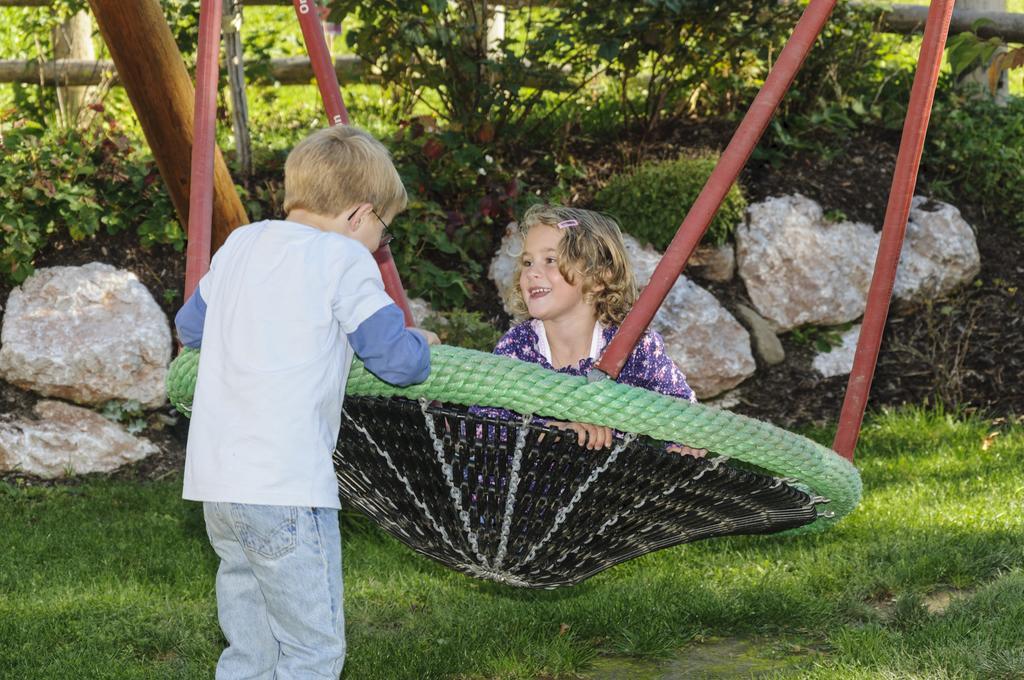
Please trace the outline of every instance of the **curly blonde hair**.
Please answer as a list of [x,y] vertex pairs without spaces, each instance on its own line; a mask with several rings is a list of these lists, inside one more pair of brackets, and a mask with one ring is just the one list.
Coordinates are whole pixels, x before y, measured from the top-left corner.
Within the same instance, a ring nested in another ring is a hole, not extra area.
[[[524,238],[531,229],[541,224],[558,229],[560,224],[569,225],[561,229],[563,236],[559,243],[557,254],[559,272],[570,285],[575,285],[576,274],[582,276],[582,291],[586,302],[594,304],[598,320],[605,325],[619,325],[633,305],[637,297],[636,281],[617,222],[609,216],[592,211],[548,204],[535,204],[528,209],[519,224],[520,235]],[[525,300],[518,284],[522,269],[521,258],[516,264],[514,284],[509,294],[509,302],[515,316],[521,320],[529,317]]]

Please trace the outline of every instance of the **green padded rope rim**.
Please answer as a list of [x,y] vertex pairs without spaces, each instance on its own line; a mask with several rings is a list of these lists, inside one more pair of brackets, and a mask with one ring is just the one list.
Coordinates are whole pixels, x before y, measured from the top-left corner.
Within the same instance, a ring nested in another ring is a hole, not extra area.
[[[857,469],[839,454],[811,440],[767,423],[717,408],[697,404],[608,380],[590,382],[584,377],[561,374],[527,362],[468,349],[442,345],[431,347],[432,367],[426,382],[402,388],[383,382],[367,371],[358,359],[354,360],[347,383],[347,395],[422,398],[465,406],[482,405],[570,421],[592,423],[704,449],[759,467],[778,477],[791,478],[808,489],[810,493],[828,499],[827,511],[812,523],[785,533],[800,533],[826,529],[853,510],[860,500],[862,485]],[[172,363],[166,381],[169,400],[184,414],[189,416],[198,368],[199,351],[185,349]]]

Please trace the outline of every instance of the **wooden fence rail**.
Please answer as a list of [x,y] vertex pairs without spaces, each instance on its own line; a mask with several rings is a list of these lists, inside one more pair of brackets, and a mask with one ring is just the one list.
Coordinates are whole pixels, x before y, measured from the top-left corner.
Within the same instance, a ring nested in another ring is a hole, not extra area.
[[[983,38],[997,37],[1006,42],[1024,42],[1024,13],[998,12],[979,10],[954,9],[949,31],[950,35],[971,31],[975,20],[988,19],[991,23],[978,29],[978,35]],[[881,28],[884,32],[907,34],[922,32],[929,7],[918,5],[893,5],[891,11],[879,10],[882,17]]]
[[[55,0],[0,0],[0,7],[43,7],[52,5]],[[291,0],[243,0],[243,4],[248,5],[292,5]]]
[[[42,82],[48,85],[83,86],[100,84],[107,76],[113,77],[117,85],[116,72],[113,61],[55,60],[40,62],[33,60],[0,60],[0,83],[16,83],[38,84]],[[271,59],[269,73],[262,75],[257,71],[251,73],[250,78],[256,82],[277,82],[283,84],[300,84],[309,83],[313,76],[309,60],[305,56]],[[335,58],[335,69],[341,82],[373,82],[377,79],[369,70],[366,63],[356,56],[344,55]]]
[[[51,60],[41,64],[34,60],[0,60],[0,83],[28,83],[69,86],[99,84],[107,73],[113,75],[116,84],[116,74],[112,61]],[[1008,42],[1024,43],[1024,14],[970,10],[955,10],[950,28],[950,35],[970,31],[977,19],[989,19],[991,23],[978,29],[978,33],[982,38],[996,37]],[[910,34],[922,31],[928,10],[928,6],[910,5],[893,5],[890,10],[879,9],[881,19],[880,28],[884,32]],[[313,78],[309,60],[304,57],[271,59],[269,75],[254,74],[252,80],[285,84],[309,83]],[[352,55],[336,56],[335,67],[340,80],[344,82],[372,82],[376,80],[365,62]],[[0,7],[29,6],[45,7],[51,4],[53,0],[0,0]],[[245,5],[291,5],[291,0],[243,0]]]

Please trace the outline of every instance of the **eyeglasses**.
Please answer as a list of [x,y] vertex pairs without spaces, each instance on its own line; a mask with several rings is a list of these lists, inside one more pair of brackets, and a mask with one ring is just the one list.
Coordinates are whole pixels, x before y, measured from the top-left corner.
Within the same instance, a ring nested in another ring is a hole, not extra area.
[[[378,249],[382,248],[388,245],[393,241],[395,237],[389,230],[389,224],[387,223],[371,208],[371,212],[384,227],[378,245]],[[351,220],[358,211],[358,208],[349,215],[347,219]]]

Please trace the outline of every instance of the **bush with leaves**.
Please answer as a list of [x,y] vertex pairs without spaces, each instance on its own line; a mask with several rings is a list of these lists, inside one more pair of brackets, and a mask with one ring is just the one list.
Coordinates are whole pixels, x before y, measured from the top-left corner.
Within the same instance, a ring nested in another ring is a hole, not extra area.
[[555,96],[560,104],[568,101],[597,76],[592,47],[576,42],[569,31],[569,8],[540,7],[529,4],[507,10],[505,37],[490,44],[487,29],[496,7],[485,0],[395,0],[370,4],[359,0],[329,0],[332,21],[355,15],[360,22],[347,35],[348,43],[355,53],[374,66],[385,84],[401,88],[410,93],[407,101],[427,107],[451,129],[462,132],[475,143],[487,145],[507,137],[529,138],[541,123],[532,114],[544,108],[542,118],[558,107],[542,106],[547,96]]
[[119,133],[115,119],[106,117],[102,126],[86,131],[48,129],[26,120],[0,121],[0,149],[5,161],[0,167],[0,275],[20,283],[32,272],[34,255],[52,236],[65,234],[76,240],[93,237],[101,228],[112,234],[130,227],[136,228],[142,246],[168,242],[180,250],[184,244],[184,234],[177,221],[173,207],[153,163],[138,159],[128,139]]
[[963,32],[949,38],[946,53],[952,76],[959,81],[973,68],[985,68],[987,83],[991,96],[997,93],[1004,71],[1024,67],[1024,46],[1011,47],[998,37],[983,39],[976,32],[995,23],[988,19],[981,19],[974,22],[972,31]]
[[474,293],[471,282],[479,278],[483,263],[491,257],[496,225],[503,226],[512,220],[520,194],[518,183],[498,160],[460,133],[440,129],[431,117],[420,117],[403,123],[392,145],[396,165],[410,194],[410,208],[394,221],[393,231],[397,236],[392,248],[398,268],[408,280],[411,294],[427,298],[435,307],[446,309],[463,306]]
[[923,169],[929,181],[929,188],[936,196],[957,204],[971,204],[980,207],[987,219],[1004,221],[1024,235],[1024,99],[1011,98],[1004,107],[992,102],[950,92],[950,87],[943,87],[945,96],[937,98],[933,110],[923,160]]
[[834,326],[828,327],[809,324],[791,330],[790,336],[793,341],[799,344],[810,347],[821,353],[827,353],[843,344],[843,334],[852,328],[852,321]]
[[[689,207],[694,202],[717,162],[717,157],[683,158],[672,161],[653,161],[641,165],[629,173],[614,176],[594,198],[595,207],[614,216],[619,220],[623,230],[643,242],[648,242],[663,251],[673,238]],[[739,187],[735,185],[729,190],[721,207],[712,221],[704,238],[705,243],[722,244],[729,240],[736,226],[744,217],[746,201]]]
[[355,0],[329,0],[333,19],[355,14],[361,23],[348,34],[349,44],[357,54],[377,68],[383,81],[414,93],[410,100],[435,109],[436,115],[481,144],[514,137],[536,141],[534,135],[560,107],[574,102],[607,73],[618,88],[624,124],[641,122],[651,127],[664,113],[723,113],[749,98],[794,25],[800,9],[769,0],[727,0],[715,4],[699,0],[645,0],[624,13],[619,0],[590,0],[585,3],[525,3],[505,8],[505,36],[489,45],[486,29],[495,5],[484,0],[400,0],[384,3],[366,3]]
[[715,3],[698,0],[649,0],[629,6],[631,11],[623,12],[619,0],[590,0],[585,3],[571,3],[563,11],[563,16],[576,41],[594,46],[598,62],[617,82],[620,112],[626,125],[640,124],[649,129],[664,115],[728,113],[751,98],[756,83],[763,80],[770,62],[791,30],[789,17],[794,11],[774,0],[725,0]]
[[100,412],[104,417],[113,422],[124,425],[127,432],[131,434],[136,434],[144,430],[147,424],[145,411],[140,402],[136,400],[110,400],[103,404]]
[[[880,31],[881,14],[876,7],[838,3],[782,102],[754,157],[769,160],[776,164],[787,162],[794,150],[807,149],[826,156],[841,147],[837,140],[864,125],[875,125],[897,130],[902,126],[916,62],[917,49],[901,49],[912,37],[896,36]],[[787,32],[804,6],[795,2],[784,9]]]
[[424,319],[422,323],[423,327],[436,333],[444,344],[462,347],[491,353],[503,333],[484,319],[480,313],[457,309],[445,312],[435,312]]
[[[811,114],[831,107],[840,109],[852,118],[865,117],[891,127],[902,126],[919,50],[913,44],[919,37],[896,35],[882,30],[883,13],[869,5],[844,2],[837,5],[804,63],[781,107],[782,118]],[[793,19],[802,6],[798,4],[791,9]]]

